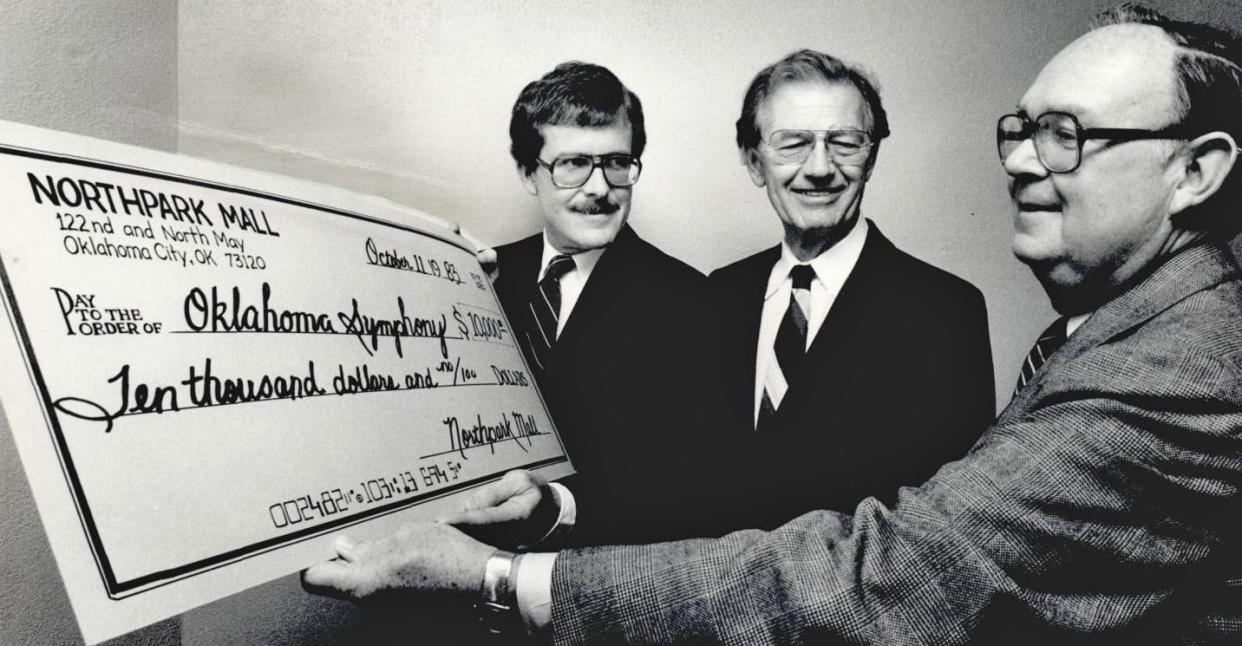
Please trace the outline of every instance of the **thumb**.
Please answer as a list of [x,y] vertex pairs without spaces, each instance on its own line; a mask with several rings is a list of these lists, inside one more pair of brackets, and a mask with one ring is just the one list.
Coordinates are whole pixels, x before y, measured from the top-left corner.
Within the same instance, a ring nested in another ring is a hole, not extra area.
[[338,561],[327,561],[312,566],[303,571],[301,577],[302,586],[308,593],[339,598],[345,598],[347,594],[350,569]]

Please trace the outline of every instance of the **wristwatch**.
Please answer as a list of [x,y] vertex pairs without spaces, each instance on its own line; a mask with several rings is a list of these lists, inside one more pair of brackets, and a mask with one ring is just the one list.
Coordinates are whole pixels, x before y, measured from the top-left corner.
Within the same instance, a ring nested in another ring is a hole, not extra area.
[[517,634],[525,629],[517,606],[515,586],[513,580],[521,555],[498,549],[486,561],[481,589],[481,600],[476,606],[479,612],[479,619],[486,631],[491,634]]

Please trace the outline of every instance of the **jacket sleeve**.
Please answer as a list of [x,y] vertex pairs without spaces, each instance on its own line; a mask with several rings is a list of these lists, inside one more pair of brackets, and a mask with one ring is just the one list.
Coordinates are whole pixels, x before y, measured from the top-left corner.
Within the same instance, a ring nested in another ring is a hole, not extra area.
[[891,510],[868,498],[851,515],[813,511],[771,532],[742,531],[717,539],[561,553],[553,578],[553,634],[556,643],[628,643],[713,642],[736,644],[855,643],[956,645],[977,640],[989,626],[1027,627],[1055,644],[1095,634],[1150,643],[1155,630],[1179,631],[1200,612],[1185,593],[1226,577],[1215,565],[1236,541],[1237,493],[1242,483],[1242,374],[1236,354],[1224,358],[1184,342],[1122,342],[1092,349],[1076,359],[1019,414],[1002,417],[963,460],[946,465],[922,487],[903,489]]
[[[879,396],[881,406],[895,405],[907,409],[899,413],[890,413],[890,418],[902,420],[907,429],[901,436],[902,443],[889,449],[885,458],[877,460],[874,470],[892,473],[901,485],[915,486],[929,479],[942,465],[964,457],[996,416],[995,384],[986,307],[981,293],[974,286],[965,285],[940,299],[937,315],[922,323],[921,329],[908,335],[916,348],[909,352],[904,382]],[[864,492],[891,506],[895,491],[883,486],[874,486]]]

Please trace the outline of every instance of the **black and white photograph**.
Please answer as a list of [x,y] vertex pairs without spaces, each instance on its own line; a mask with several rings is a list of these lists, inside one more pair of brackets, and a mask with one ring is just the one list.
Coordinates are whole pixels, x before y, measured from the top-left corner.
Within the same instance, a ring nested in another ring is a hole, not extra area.
[[570,2],[566,0],[0,0],[0,543],[10,550],[0,588],[0,644],[152,646],[477,644],[1242,645],[1242,0],[843,0]]

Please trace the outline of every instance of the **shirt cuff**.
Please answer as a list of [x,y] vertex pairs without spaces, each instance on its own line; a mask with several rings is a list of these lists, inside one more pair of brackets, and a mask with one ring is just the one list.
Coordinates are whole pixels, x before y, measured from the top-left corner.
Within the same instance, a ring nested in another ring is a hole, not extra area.
[[576,523],[576,501],[571,491],[561,483],[551,482],[549,486],[558,505],[558,516],[552,528],[536,542],[542,542],[572,529]]
[[537,634],[550,624],[552,617],[552,577],[555,563],[558,553],[530,553],[523,556],[513,577],[515,582],[515,594],[519,611],[528,634]]

